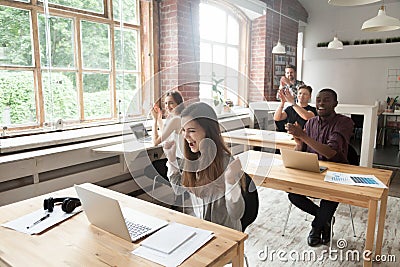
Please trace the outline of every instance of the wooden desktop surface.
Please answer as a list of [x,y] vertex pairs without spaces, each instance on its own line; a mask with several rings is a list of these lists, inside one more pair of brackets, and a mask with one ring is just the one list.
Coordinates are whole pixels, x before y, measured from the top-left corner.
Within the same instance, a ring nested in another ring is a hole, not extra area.
[[292,149],[296,146],[296,144],[291,135],[283,132],[279,132],[266,130],[255,129],[245,128],[235,130],[222,133],[222,136],[227,143],[234,143],[253,146],[272,148],[276,148],[281,149],[281,148]]
[[[330,183],[324,181],[325,173],[317,173],[287,168],[282,165],[274,165],[270,167],[263,166],[262,162],[266,162],[265,159],[273,157],[280,159],[279,155],[250,150],[238,155],[242,164],[243,170],[251,176],[257,185],[275,189],[299,194],[353,205],[368,208],[368,218],[366,235],[365,250],[373,251],[374,238],[376,221],[378,220],[378,229],[376,242],[375,255],[380,255],[382,247],[383,235],[387,204],[388,189],[355,186]],[[363,174],[374,175],[388,186],[392,171],[330,162],[324,161],[319,163],[332,171],[355,174]],[[377,218],[378,204],[380,201],[380,210],[379,215]],[[364,265],[370,266],[371,262],[364,262]]]
[[[39,235],[28,235],[0,226],[0,266],[160,266],[130,252],[139,246],[140,240],[134,243],[129,242],[91,225],[90,225],[83,211],[71,218]],[[216,236],[184,262],[181,266],[222,266],[232,260],[233,266],[243,266],[244,248],[244,240],[247,239],[247,234],[240,232],[172,210],[135,198],[91,184],[87,184],[83,186],[119,200],[122,206],[129,207],[171,222],[177,222],[191,226],[213,231]],[[56,197],[77,196],[75,191],[72,187],[48,194],[0,207],[0,223],[4,223],[39,209],[43,208],[43,200],[51,196]]]

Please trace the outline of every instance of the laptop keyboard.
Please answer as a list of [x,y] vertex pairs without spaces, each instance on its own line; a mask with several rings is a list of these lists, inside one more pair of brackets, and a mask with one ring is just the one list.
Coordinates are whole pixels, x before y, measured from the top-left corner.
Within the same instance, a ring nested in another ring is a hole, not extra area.
[[140,224],[134,223],[125,219],[125,222],[128,229],[128,231],[132,239],[133,242],[145,233],[152,229],[151,228],[147,226]]

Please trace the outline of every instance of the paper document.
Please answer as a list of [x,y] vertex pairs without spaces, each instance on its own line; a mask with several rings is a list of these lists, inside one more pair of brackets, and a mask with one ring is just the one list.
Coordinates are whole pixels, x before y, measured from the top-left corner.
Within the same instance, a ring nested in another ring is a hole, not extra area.
[[54,208],[53,212],[49,212],[42,209],[29,214],[23,216],[12,221],[2,224],[2,226],[21,232],[29,234],[38,234],[51,227],[52,226],[57,224],[67,219],[80,212],[81,210],[80,208],[75,211],[71,213],[66,213],[61,210],[61,206]]
[[[177,223],[170,223],[169,225],[155,233],[141,243],[140,247],[132,251],[133,254],[147,259],[154,262],[167,267],[180,265],[184,261],[194,253],[202,246],[210,240],[211,240],[214,235],[211,231],[204,230],[192,227]],[[164,246],[165,245],[160,243],[167,243],[171,242],[160,238],[171,238],[175,240],[174,249],[170,250],[170,253],[166,253],[161,251]],[[176,237],[182,234],[187,238]],[[155,241],[159,241],[160,245],[155,244]],[[148,247],[149,242],[153,248]],[[149,238],[154,239],[146,242]]]
[[350,185],[363,186],[381,188],[387,188],[378,178],[373,175],[356,174],[352,174],[337,172],[328,171],[326,175],[325,176],[324,181],[335,183]]
[[144,240],[140,245],[165,253],[170,253],[181,245],[185,242],[190,238],[195,235],[195,231],[192,229],[187,227],[183,227],[176,223],[172,223],[158,231],[154,234]]

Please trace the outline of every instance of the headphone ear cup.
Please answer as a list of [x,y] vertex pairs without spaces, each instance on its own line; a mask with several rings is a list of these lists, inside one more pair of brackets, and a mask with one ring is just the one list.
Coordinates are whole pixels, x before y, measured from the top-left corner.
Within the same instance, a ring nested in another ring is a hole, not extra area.
[[67,198],[63,201],[62,206],[62,210],[67,213],[72,213],[75,208],[81,205],[81,203],[79,199],[75,198]]
[[47,199],[45,199],[43,204],[44,210],[47,210],[49,212],[53,212],[54,206],[54,199],[51,197]]

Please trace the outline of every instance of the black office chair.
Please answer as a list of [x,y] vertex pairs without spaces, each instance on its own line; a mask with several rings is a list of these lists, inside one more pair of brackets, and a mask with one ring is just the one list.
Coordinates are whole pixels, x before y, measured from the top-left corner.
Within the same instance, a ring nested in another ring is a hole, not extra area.
[[248,226],[255,221],[256,218],[258,214],[259,205],[259,201],[258,194],[256,186],[249,175],[245,172],[246,183],[246,187],[244,191],[242,188],[242,195],[244,199],[245,205],[245,211],[241,219],[242,229],[243,233],[247,227]]
[[[168,168],[166,167],[167,159],[166,158],[153,161],[150,165],[146,166],[144,170],[144,175],[149,178],[154,180],[153,181],[151,195],[152,199],[153,204],[155,200],[155,190],[157,183],[165,185],[171,187],[171,185],[167,175]],[[177,203],[177,198],[175,194],[174,196],[174,200],[175,202],[173,206],[172,204],[172,209],[177,210],[178,210],[179,203]],[[181,198],[182,204],[182,210],[184,213],[184,204],[185,194],[182,194],[182,200]]]
[[[259,205],[259,201],[258,194],[256,186],[249,175],[247,173],[243,173],[245,174],[246,182],[245,180],[246,187],[245,185],[245,190],[242,189],[242,195],[244,199],[245,205],[245,210],[243,215],[241,219],[242,229],[243,233],[247,227],[252,223],[254,222],[258,214]],[[246,266],[249,266],[247,257],[248,256],[244,255]]]
[[354,124],[354,139],[362,139],[363,123],[364,119],[364,115],[352,114],[351,115],[351,119],[353,120]]
[[[354,147],[350,144],[348,144],[348,148],[347,159],[350,165],[354,165],[358,166],[359,164],[359,158],[357,153]],[[282,232],[282,236],[284,236],[289,217],[293,204],[289,201],[289,205],[287,214],[285,222],[283,228]],[[355,228],[353,220],[351,205],[350,204],[348,205],[349,209],[349,213],[351,220],[352,228],[353,232],[353,236],[356,237]],[[333,228],[333,219],[332,217],[331,228],[331,241],[329,242],[332,242]]]

